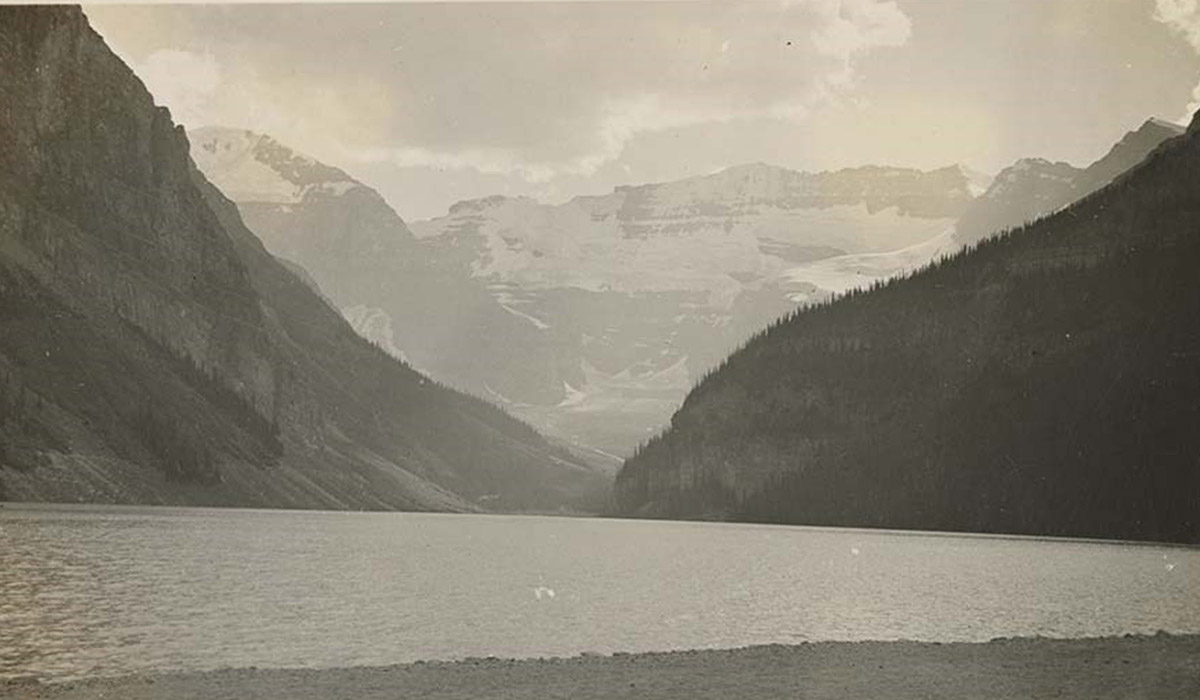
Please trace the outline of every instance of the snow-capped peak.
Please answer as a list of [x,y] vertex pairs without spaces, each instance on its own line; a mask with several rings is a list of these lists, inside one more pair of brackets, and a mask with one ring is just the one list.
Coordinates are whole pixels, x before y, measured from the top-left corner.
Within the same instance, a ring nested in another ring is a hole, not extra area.
[[204,175],[228,196],[241,203],[256,202],[283,204],[297,204],[312,192],[338,196],[362,185],[339,169],[324,165],[311,157],[288,148],[268,136],[247,130],[224,127],[203,127],[189,132],[192,158]]

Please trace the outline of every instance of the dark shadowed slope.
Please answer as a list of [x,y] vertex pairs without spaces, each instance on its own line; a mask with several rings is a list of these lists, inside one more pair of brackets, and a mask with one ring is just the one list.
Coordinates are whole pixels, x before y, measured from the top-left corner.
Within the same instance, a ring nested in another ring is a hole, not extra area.
[[991,240],[913,276],[800,312],[760,334],[693,390],[665,433],[627,462],[618,478],[616,494],[622,512],[673,517],[721,517],[809,524],[954,530],[1200,542],[1200,431],[1200,205],[1200,127],[1195,121],[1187,134],[1166,143],[1114,184],[1041,221]]
[[76,7],[0,7],[0,225],[0,496],[12,499],[345,508],[456,509],[558,508],[603,482],[552,448],[530,428],[484,402],[441,388],[364,340],[311,288],[269,255],[242,224],[235,209],[190,163],[187,138],[123,63],[111,53]]

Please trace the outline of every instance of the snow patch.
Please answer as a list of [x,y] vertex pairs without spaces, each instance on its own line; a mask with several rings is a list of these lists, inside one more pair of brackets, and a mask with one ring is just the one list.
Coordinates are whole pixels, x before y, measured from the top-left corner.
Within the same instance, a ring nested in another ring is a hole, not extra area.
[[814,285],[819,291],[808,289],[793,292],[788,295],[792,301],[803,302],[831,293],[841,294],[853,289],[867,286],[873,282],[915,270],[943,256],[955,253],[961,246],[954,239],[955,229],[951,227],[927,241],[893,251],[878,253],[857,254],[838,256],[791,268],[780,276],[785,286]]
[[348,180],[342,181],[321,183],[312,187],[317,190],[337,196],[341,196],[350,190],[361,186],[359,183]]
[[540,330],[545,330],[550,328],[549,324],[535,317],[517,310],[507,304],[501,303],[500,306],[506,311],[516,316],[527,320]]
[[[324,167],[309,156],[285,148],[268,137],[251,131],[218,127],[206,127],[190,131],[191,155],[198,168],[227,196],[239,203],[264,203],[282,205],[294,205],[302,202],[311,191],[340,196],[362,185],[350,179],[340,179],[313,183],[313,169]],[[310,178],[308,182],[301,183],[284,175],[280,170],[292,172],[292,178]],[[326,167],[324,175],[341,172]]]
[[[952,220],[900,215],[895,207],[871,212],[865,204],[793,207],[766,202],[746,202],[743,213],[734,216],[700,210],[684,201],[672,202],[657,196],[637,218],[601,215],[601,198],[579,199],[558,206],[542,205],[530,199],[507,199],[484,210],[463,207],[448,216],[412,226],[417,235],[453,255],[466,246],[482,250],[470,263],[472,276],[524,290],[575,288],[593,292],[703,292],[713,308],[729,308],[742,293],[795,265],[771,252],[773,246],[827,247],[854,252],[870,252],[921,242],[944,230]],[[503,301],[511,312],[527,315],[514,304]],[[621,191],[617,200],[629,195]]]
[[364,305],[354,305],[341,310],[342,315],[359,335],[377,345],[390,355],[403,361],[408,361],[403,351],[396,346],[393,326],[391,316],[381,309]]
[[514,308],[515,305],[527,303],[523,300],[516,299],[511,293],[504,291],[494,292],[493,296],[501,306],[508,312],[523,319],[527,320],[540,330],[550,329],[550,325],[538,318]]
[[294,204],[300,201],[300,187],[284,178],[276,170],[255,158],[255,149],[263,137],[252,132],[224,129],[203,129],[192,132],[191,155],[198,168],[227,196],[238,202],[258,202],[280,204]]
[[569,383],[564,381],[563,384],[565,397],[557,406],[560,408],[568,408],[581,405],[587,400],[587,394],[572,387]]

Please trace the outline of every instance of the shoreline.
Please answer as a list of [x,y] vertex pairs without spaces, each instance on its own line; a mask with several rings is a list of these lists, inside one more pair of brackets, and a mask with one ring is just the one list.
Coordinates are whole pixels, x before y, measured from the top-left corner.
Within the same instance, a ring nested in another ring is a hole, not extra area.
[[281,513],[303,514],[422,515],[549,518],[573,520],[592,520],[616,522],[669,523],[699,525],[719,525],[873,535],[893,535],[909,537],[963,538],[1005,541],[1020,541],[1094,545],[1111,545],[1150,548],[1200,550],[1200,542],[1113,539],[1109,538],[994,532],[878,528],[850,526],[816,525],[772,522],[694,518],[659,518],[608,513],[517,511],[482,511],[474,512],[440,511],[366,510],[213,505],[68,502],[64,501],[24,501],[0,500],[0,509],[11,506],[13,510],[48,510],[85,511],[89,509],[160,509],[164,511],[185,509],[204,510],[230,510],[264,514]]
[[328,698],[379,700],[386,698],[421,698],[598,699],[602,698],[757,699],[802,697],[806,699],[1013,698],[1049,697],[1098,700],[1136,697],[1189,700],[1200,697],[1200,635],[1157,635],[1066,639],[1027,637],[948,643],[899,641],[829,642],[744,647],[737,649],[584,655],[565,658],[519,659],[483,658],[327,669],[235,669],[138,675],[44,684],[36,681],[0,681],[0,694],[15,700],[109,698],[136,700],[205,700],[244,698],[312,700]]

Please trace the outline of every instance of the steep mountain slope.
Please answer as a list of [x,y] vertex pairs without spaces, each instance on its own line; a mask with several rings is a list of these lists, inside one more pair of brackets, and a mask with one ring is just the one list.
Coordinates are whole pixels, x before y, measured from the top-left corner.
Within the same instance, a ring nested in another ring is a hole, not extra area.
[[316,291],[267,253],[238,217],[237,210],[191,164],[185,134],[90,27],[78,7],[0,7],[0,131],[7,146],[0,150],[0,475],[0,498],[36,500],[393,509],[553,508],[603,483],[524,425],[481,401],[446,390],[361,339]]
[[987,191],[970,205],[957,223],[955,239],[959,244],[970,245],[994,233],[1023,224],[1055,211],[1099,189],[1140,162],[1163,142],[1183,133],[1183,128],[1175,124],[1151,118],[1138,129],[1128,133],[1104,156],[1083,170],[1062,162],[1054,163],[1038,158],[1024,158],[998,174]]
[[397,326],[419,327],[424,318],[408,319],[419,323],[399,325],[393,315],[408,308],[408,304],[386,310],[373,305],[388,297],[411,298],[422,291],[418,282],[436,285],[437,279],[413,280],[417,244],[405,223],[376,192],[341,171],[290,149],[269,137],[249,131],[208,126],[188,133],[196,166],[228,197],[236,202],[242,219],[273,255],[304,268],[336,304],[358,332],[395,355],[403,357],[395,337]]
[[725,517],[813,524],[1085,536],[1199,542],[1200,437],[1194,429],[1200,414],[1200,291],[1195,273],[1200,260],[1200,122],[1195,120],[1185,136],[1163,144],[1143,163],[1102,190],[1044,220],[988,241],[922,272],[795,313],[755,338],[691,392],[668,431],[628,460],[618,478],[615,497],[625,514]]

